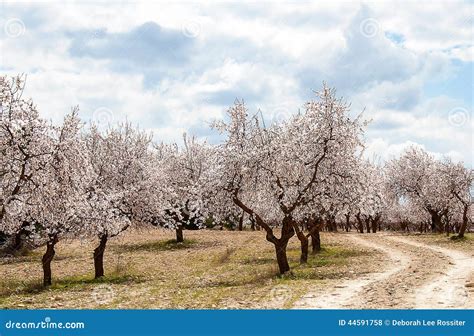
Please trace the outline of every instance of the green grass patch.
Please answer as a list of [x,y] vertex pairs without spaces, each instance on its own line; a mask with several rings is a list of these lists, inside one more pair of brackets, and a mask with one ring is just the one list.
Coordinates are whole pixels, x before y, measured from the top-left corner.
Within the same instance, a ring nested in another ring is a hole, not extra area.
[[427,234],[423,234],[417,235],[415,236],[426,242],[433,244],[441,245],[454,246],[452,247],[465,245],[467,246],[471,245],[474,241],[474,233],[465,233],[464,238],[458,238],[457,234],[455,234],[448,236],[444,233],[431,233]]
[[91,275],[87,275],[75,276],[60,279],[52,284],[49,288],[53,290],[59,290],[66,289],[74,287],[95,284],[122,284],[137,283],[142,282],[141,278],[137,275],[123,274],[110,274],[103,277],[96,279]]
[[143,281],[140,276],[127,274],[110,274],[95,280],[92,274],[85,274],[87,275],[73,276],[55,280],[54,278],[52,285],[47,287],[43,287],[42,280],[24,281],[12,281],[0,283],[2,289],[0,292],[0,298],[12,295],[19,295],[38,294],[45,291],[67,291],[71,289],[79,289],[89,287],[96,284],[135,284]]
[[272,257],[261,257],[245,258],[240,261],[241,264],[248,265],[266,265],[274,263],[276,263],[276,256]]
[[300,250],[298,249],[293,249],[288,251],[288,254],[290,261],[291,272],[282,276],[282,279],[292,280],[305,279],[303,280],[314,279],[318,279],[333,278],[338,276],[339,272],[335,271],[333,272],[328,269],[335,266],[349,265],[350,259],[357,257],[371,254],[372,252],[348,249],[337,245],[327,245],[318,252],[314,254],[309,254],[307,264],[299,264]]
[[452,241],[457,242],[470,241],[474,240],[474,234],[472,233],[465,233],[464,236],[465,237],[459,238],[457,234],[451,236],[450,239]]
[[197,241],[190,239],[185,239],[184,242],[177,242],[173,239],[170,240],[162,241],[147,242],[138,244],[130,244],[113,246],[113,250],[117,252],[138,252],[143,251],[152,252],[165,251],[185,249],[194,247],[198,245]]

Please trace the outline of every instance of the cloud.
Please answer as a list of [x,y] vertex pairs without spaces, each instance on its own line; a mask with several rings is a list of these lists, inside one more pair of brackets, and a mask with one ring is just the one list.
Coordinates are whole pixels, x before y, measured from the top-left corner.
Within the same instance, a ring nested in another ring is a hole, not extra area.
[[[473,46],[469,3],[454,1],[434,4],[406,3],[402,6],[386,2],[364,4],[341,2],[251,4],[225,3],[213,4],[151,3],[138,1],[133,3],[70,3],[50,2],[37,5],[5,3],[0,20],[3,27],[8,19],[20,19],[26,29],[19,37],[3,36],[0,40],[0,70],[6,74],[29,73],[27,94],[33,97],[43,115],[58,122],[72,105],[80,105],[82,118],[90,120],[98,108],[112,110],[114,123],[127,120],[153,130],[157,139],[180,141],[182,132],[188,130],[217,142],[220,138],[208,129],[208,121],[223,116],[225,110],[237,98],[244,99],[252,113],[260,110],[268,122],[279,120],[297,111],[321,84],[325,80],[352,104],[352,112],[355,116],[365,109],[365,117],[373,120],[366,135],[372,151],[383,156],[410,143],[422,144],[431,152],[450,154],[469,162],[472,157],[472,77]],[[466,111],[468,120],[459,124],[459,111]]]
[[152,71],[156,73],[165,73],[170,72],[170,67],[175,68],[182,66],[189,62],[192,50],[193,39],[187,37],[180,31],[162,28],[157,24],[153,22],[147,22],[125,33],[109,33],[105,28],[99,29],[73,32],[68,34],[71,38],[71,45],[69,50],[72,57],[87,57],[99,59],[111,60],[112,69],[118,72],[140,72],[146,74]]
[[314,72],[309,68],[304,69],[303,85],[314,86],[313,74],[316,73],[317,77],[322,77],[345,94],[352,94],[369,89],[374,85],[385,82],[399,83],[406,80],[420,72],[422,65],[420,58],[412,52],[395,44],[384,34],[382,25],[368,7],[364,5],[357,11],[343,31],[344,46],[334,51],[332,56],[320,72]]

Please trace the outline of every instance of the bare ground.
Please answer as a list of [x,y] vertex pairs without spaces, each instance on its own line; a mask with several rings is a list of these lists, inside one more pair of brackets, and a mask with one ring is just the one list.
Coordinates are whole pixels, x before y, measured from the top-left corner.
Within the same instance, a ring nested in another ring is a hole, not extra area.
[[9,308],[235,308],[474,308],[474,236],[458,242],[440,235],[408,235],[381,233],[374,234],[340,233],[322,233],[323,252],[310,256],[307,265],[299,265],[299,246],[297,238],[292,240],[288,252],[292,273],[278,277],[273,247],[266,241],[264,232],[194,231],[185,231],[186,242],[180,245],[173,242],[173,232],[163,230],[127,231],[123,237],[111,241],[105,254],[106,278],[93,280],[92,252],[96,242],[77,240],[59,243],[53,265],[53,286],[47,289],[40,287],[42,247],[25,256],[0,260],[0,307]]
[[373,251],[360,248],[353,242],[338,234],[322,233],[323,252],[310,256],[308,265],[299,265],[299,244],[296,238],[291,241],[288,253],[293,273],[282,277],[278,276],[273,246],[265,240],[265,232],[238,232],[206,230],[198,231],[185,231],[186,242],[180,245],[173,242],[174,232],[156,229],[143,231],[125,232],[124,236],[109,242],[105,255],[106,277],[100,280],[93,280],[92,252],[97,242],[76,240],[59,243],[52,265],[53,273],[53,285],[47,289],[41,288],[41,257],[44,248],[38,249],[26,256],[0,260],[0,307],[7,308],[288,308],[311,287],[330,287],[335,279],[351,279],[372,271],[370,261],[374,258]]
[[[347,238],[378,251],[386,262],[379,272],[369,274],[358,279],[349,280],[336,283],[331,290],[325,291],[320,288],[310,291],[300,300],[295,302],[294,308],[470,308],[474,308],[474,260],[473,256],[474,246],[472,238],[457,242],[441,236],[429,235],[425,236],[378,233],[374,234],[347,235]],[[444,245],[442,248],[436,244]]]

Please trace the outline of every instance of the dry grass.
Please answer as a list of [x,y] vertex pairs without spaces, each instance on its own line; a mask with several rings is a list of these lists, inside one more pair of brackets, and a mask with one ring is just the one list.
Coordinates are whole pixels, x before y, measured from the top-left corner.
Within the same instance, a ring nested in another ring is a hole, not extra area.
[[471,253],[474,257],[474,233],[466,233],[464,238],[460,239],[456,239],[456,235],[450,235],[449,237],[444,234],[418,234],[410,235],[411,238],[427,244],[434,245],[442,247],[456,249],[464,252]]
[[93,281],[92,253],[95,242],[73,241],[59,243],[53,265],[53,286],[44,290],[41,285],[41,261],[42,249],[33,251],[29,255],[11,259],[0,260],[0,306],[6,308],[26,307],[31,308],[278,308],[289,307],[307,291],[310,286],[330,286],[333,279],[352,278],[374,270],[377,266],[376,255],[372,252],[353,245],[341,234],[322,233],[323,251],[310,257],[307,265],[299,265],[299,241],[294,237],[289,247],[289,257],[293,272],[282,277],[278,276],[273,246],[266,241],[263,232],[239,232],[204,230],[200,231],[185,231],[186,242],[179,244],[173,241],[174,232],[156,229],[147,231],[125,233],[123,237],[112,240],[107,248],[105,257],[106,277]]

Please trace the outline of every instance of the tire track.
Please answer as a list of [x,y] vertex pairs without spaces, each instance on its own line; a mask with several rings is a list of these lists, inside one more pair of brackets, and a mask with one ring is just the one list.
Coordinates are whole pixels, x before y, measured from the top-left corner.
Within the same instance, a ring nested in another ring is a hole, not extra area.
[[433,251],[443,258],[447,257],[449,261],[449,265],[441,275],[419,287],[415,292],[415,297],[414,308],[473,308],[474,306],[469,298],[469,293],[466,287],[466,283],[474,269],[474,261],[472,257],[462,252],[450,249],[425,244],[414,241],[404,237],[393,237],[387,237],[391,240],[416,247]]
[[379,273],[372,273],[357,279],[349,280],[345,281],[341,284],[337,284],[330,292],[320,295],[314,292],[310,292],[294,304],[294,308],[299,309],[313,309],[317,308],[332,309],[340,309],[354,307],[361,307],[361,303],[360,298],[367,287],[371,286],[377,283],[385,281],[396,274],[405,270],[410,265],[412,258],[398,248],[392,248],[386,244],[382,244],[365,239],[368,236],[350,235],[350,239],[354,240],[358,244],[382,252],[385,256],[389,258],[389,267]]
[[474,308],[474,299],[466,285],[474,271],[474,258],[458,250],[429,245],[398,235],[381,233],[366,235],[351,235],[346,236],[359,245],[382,252],[378,258],[387,259],[387,267],[379,273],[372,273],[359,278],[336,283],[329,291],[321,293],[321,289],[308,292],[305,296],[295,303],[294,308],[305,309],[324,308],[328,309],[351,308]]

